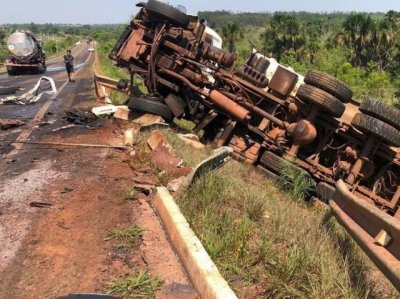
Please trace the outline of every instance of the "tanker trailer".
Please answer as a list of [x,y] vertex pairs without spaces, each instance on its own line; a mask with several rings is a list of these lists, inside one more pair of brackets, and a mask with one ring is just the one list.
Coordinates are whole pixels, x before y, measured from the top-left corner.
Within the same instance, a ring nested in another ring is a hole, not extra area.
[[7,71],[9,75],[15,75],[29,73],[45,73],[47,68],[45,60],[46,60],[45,54],[43,50],[43,46],[41,41],[36,39],[34,35],[28,32],[16,32],[8,37],[7,46],[9,51],[11,55],[6,59],[5,64]]

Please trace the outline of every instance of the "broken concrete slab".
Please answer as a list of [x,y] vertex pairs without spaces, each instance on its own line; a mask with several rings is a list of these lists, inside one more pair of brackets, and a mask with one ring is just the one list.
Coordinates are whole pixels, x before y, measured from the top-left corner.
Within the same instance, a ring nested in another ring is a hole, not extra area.
[[147,142],[148,145],[152,151],[151,156],[151,160],[154,165],[161,171],[166,171],[170,175],[175,178],[177,178],[188,175],[192,169],[185,167],[181,167],[182,163],[183,163],[182,159],[177,157],[173,152],[172,148],[167,139],[160,131],[154,131],[148,139]]
[[159,131],[154,131],[151,135],[147,140],[147,143],[151,150],[154,151],[160,146],[163,145],[170,150],[172,150],[172,148],[169,143],[166,137]]
[[145,114],[135,119],[134,122],[142,126],[149,126],[157,124],[166,124],[164,119],[160,116],[155,115],[151,114]]
[[131,112],[128,107],[129,106],[117,106],[116,112],[114,114],[114,118],[128,121],[131,120]]
[[199,141],[199,139],[197,135],[191,134],[178,134],[177,136],[183,141],[187,144],[188,144],[195,148],[196,149],[201,149],[205,148],[205,145]]
[[184,182],[186,178],[187,177],[182,177],[175,179],[168,183],[167,188],[169,192],[173,193],[177,192],[180,188],[181,186]]
[[20,120],[12,119],[0,119],[0,129],[5,130],[7,130],[13,128],[19,127],[25,125],[25,122]]

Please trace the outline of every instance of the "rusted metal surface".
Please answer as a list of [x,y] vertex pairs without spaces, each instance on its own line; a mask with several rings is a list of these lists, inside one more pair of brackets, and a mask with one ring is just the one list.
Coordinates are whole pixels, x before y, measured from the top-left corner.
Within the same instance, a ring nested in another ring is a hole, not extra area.
[[347,188],[346,184],[342,181],[338,181],[334,198],[328,202],[337,219],[346,229],[351,234],[354,239],[375,264],[393,284],[400,292],[400,221],[392,217],[372,206],[354,196]]

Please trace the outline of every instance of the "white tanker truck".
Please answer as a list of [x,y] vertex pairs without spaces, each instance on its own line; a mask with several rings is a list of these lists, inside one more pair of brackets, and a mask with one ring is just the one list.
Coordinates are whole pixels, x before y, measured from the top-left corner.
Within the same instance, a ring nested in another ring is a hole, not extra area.
[[8,37],[7,46],[9,51],[11,55],[6,59],[5,64],[7,71],[10,76],[28,73],[45,73],[47,68],[46,65],[46,58],[45,54],[43,50],[43,46],[41,41],[36,39],[34,35],[28,32],[16,32]]

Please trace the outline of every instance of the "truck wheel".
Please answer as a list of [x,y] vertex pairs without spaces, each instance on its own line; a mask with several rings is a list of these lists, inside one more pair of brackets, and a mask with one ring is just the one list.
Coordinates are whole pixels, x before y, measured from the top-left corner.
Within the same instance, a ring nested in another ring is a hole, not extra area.
[[166,105],[157,101],[153,101],[148,99],[142,98],[134,98],[129,101],[128,106],[132,111],[134,111],[153,114],[155,115],[162,116],[165,120],[170,121],[174,119],[173,115],[169,107]]
[[149,0],[146,5],[146,10],[159,16],[163,17],[168,20],[172,23],[176,25],[181,26],[186,28],[189,24],[190,20],[189,16],[170,5],[154,0]]
[[260,163],[268,169],[279,175],[283,174],[282,170],[286,167],[291,167],[296,174],[297,175],[302,175],[308,178],[311,178],[310,174],[306,171],[292,163],[279,156],[278,156],[273,153],[269,151],[267,151],[261,156]]
[[336,78],[330,75],[323,72],[315,71],[309,71],[305,77],[305,83],[316,87],[334,96],[338,99],[345,103],[351,100],[353,95],[353,91],[344,83]]
[[18,87],[2,86],[0,86],[0,95],[4,95],[15,94],[18,88]]
[[297,97],[302,100],[316,105],[329,114],[334,117],[339,118],[344,114],[345,108],[344,104],[339,100],[330,94],[322,90],[310,85],[304,84],[300,86],[300,87],[297,93]]
[[396,128],[400,130],[400,110],[392,106],[386,104],[380,101],[372,99],[365,99],[361,104],[359,109],[363,113],[374,117],[387,123]]
[[373,135],[379,139],[393,146],[400,147],[400,132],[395,128],[387,124],[382,121],[368,115],[360,113],[357,113],[354,117],[352,121],[352,125],[356,128],[365,133]]
[[327,183],[325,182],[321,182],[317,184],[316,189],[316,194],[317,194],[319,199],[326,203],[328,203],[333,197],[335,192],[335,188]]

